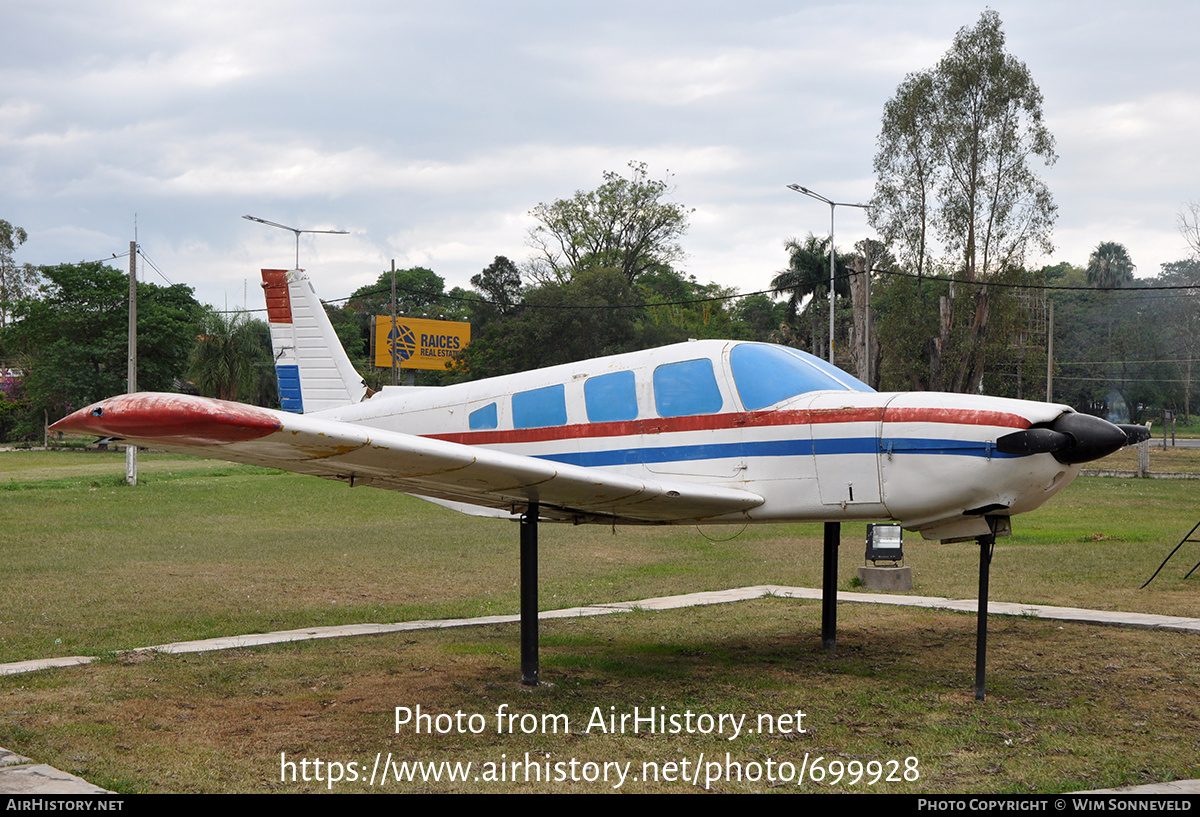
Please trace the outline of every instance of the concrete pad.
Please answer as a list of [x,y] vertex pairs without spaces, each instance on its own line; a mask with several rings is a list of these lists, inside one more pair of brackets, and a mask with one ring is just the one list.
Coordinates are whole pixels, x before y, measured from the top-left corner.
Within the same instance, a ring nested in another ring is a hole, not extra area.
[[1111,794],[1132,795],[1155,794],[1180,795],[1195,795],[1200,794],[1200,780],[1183,780],[1177,781],[1148,784],[1110,789],[1091,790],[1075,793],[1086,794]]
[[111,792],[88,782],[76,776],[66,773],[44,764],[8,766],[0,768],[0,793],[14,795],[50,795],[105,794]]
[[65,667],[83,665],[94,661],[96,657],[82,656],[69,656],[56,658],[40,659],[4,664],[0,664],[0,675],[17,674],[58,667]]
[[858,566],[857,571],[857,576],[862,585],[868,589],[884,592],[909,592],[912,588],[912,568],[907,566],[903,567]]
[[0,747],[0,768],[8,766],[32,763],[33,761],[29,758],[18,754],[9,750]]

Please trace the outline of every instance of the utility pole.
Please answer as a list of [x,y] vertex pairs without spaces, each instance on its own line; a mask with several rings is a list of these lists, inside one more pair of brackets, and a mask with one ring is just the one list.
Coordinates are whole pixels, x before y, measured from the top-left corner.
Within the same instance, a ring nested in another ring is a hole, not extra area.
[[396,352],[396,341],[398,340],[397,321],[396,288],[396,277],[395,262],[392,258],[391,263],[391,327],[388,335],[392,362],[392,386],[398,386],[398,364]]
[[1047,356],[1046,385],[1046,402],[1053,402],[1053,351],[1054,329],[1054,314],[1053,301],[1049,300],[1047,304],[1048,309]]
[[[137,392],[137,346],[136,259],[137,245],[136,240],[130,242],[129,261],[129,304],[127,393],[131,394]],[[126,443],[126,480],[129,485],[137,486],[137,446]]]

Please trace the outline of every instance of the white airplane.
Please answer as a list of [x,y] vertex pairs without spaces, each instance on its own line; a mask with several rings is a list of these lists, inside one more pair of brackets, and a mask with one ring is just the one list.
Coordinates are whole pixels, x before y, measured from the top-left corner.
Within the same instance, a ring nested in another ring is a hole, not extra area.
[[372,394],[345,354],[308,278],[302,271],[263,270],[282,411],[178,394],[137,393],[110,397],[59,420],[50,429],[124,439],[132,444],[275,468],[408,493],[462,512],[521,520],[522,682],[537,684],[536,530],[539,520],[612,524],[826,522],[822,639],[826,647],[835,644],[837,536],[842,520],[892,520],[933,540],[977,539],[981,548],[975,697],[983,699],[989,548],[1012,515],[1038,508],[1077,476],[1081,465],[1150,435],[1140,426],[1117,426],[1062,405],[961,394],[879,393],[827,362],[788,347],[743,341],[701,340],[444,387],[389,387]]
[[973,538],[989,533],[988,517],[1005,517],[1035,509],[1068,484],[1084,463],[1120,448],[1145,429],[1117,426],[1062,405],[962,394],[876,392],[840,369],[796,349],[754,342],[702,340],[444,387],[389,387],[370,393],[343,350],[307,276],[301,271],[263,270],[283,411],[177,394],[138,393],[110,397],[60,420],[50,429],[118,438],[140,445],[281,469],[409,493],[467,513],[515,518],[536,502],[540,519],[573,522],[662,524],[892,520],[931,539]]

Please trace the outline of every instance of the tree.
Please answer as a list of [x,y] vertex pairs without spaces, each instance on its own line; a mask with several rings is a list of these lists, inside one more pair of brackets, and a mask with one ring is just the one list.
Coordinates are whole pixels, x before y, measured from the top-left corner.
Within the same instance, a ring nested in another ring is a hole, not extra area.
[[472,309],[472,323],[482,326],[498,316],[507,316],[513,314],[521,302],[523,285],[519,269],[514,263],[504,256],[496,256],[491,264],[469,280],[471,285],[482,297],[483,301]]
[[534,280],[566,282],[583,270],[591,268],[618,269],[632,285],[645,271],[673,265],[685,256],[678,241],[687,230],[690,211],[680,205],[665,200],[672,191],[668,177],[661,180],[650,180],[645,162],[629,162],[631,173],[629,179],[609,170],[603,173],[604,183],[594,191],[578,191],[569,199],[559,199],[550,204],[540,203],[529,213],[540,223],[530,230],[527,242],[535,254],[529,263]]
[[249,319],[245,313],[237,312],[226,315],[210,310],[205,316],[189,361],[188,375],[201,395],[232,401],[252,402],[261,405],[277,403],[276,380],[268,326],[261,321]]
[[[923,273],[931,251],[927,228],[932,225],[946,264],[958,279],[980,285],[950,288],[930,362],[935,387],[976,392],[982,384],[990,317],[990,298],[986,282],[1003,272],[1022,266],[1028,248],[1050,252],[1050,231],[1057,211],[1050,192],[1029,164],[1038,157],[1049,167],[1056,160],[1053,137],[1042,122],[1042,96],[1025,65],[1006,52],[1000,18],[995,11],[985,11],[974,28],[960,28],[949,51],[932,71],[909,75],[885,108],[876,163],[880,176],[870,214],[872,224],[888,239],[902,243],[901,255],[914,272]],[[954,351],[955,366],[942,366],[954,337],[962,348]],[[971,308],[963,310],[952,301],[967,298]],[[968,321],[965,332],[955,333],[956,322]],[[930,207],[928,197],[931,192],[937,197]]]
[[619,270],[593,268],[580,272],[566,283],[548,282],[527,291],[520,314],[490,323],[472,342],[461,356],[461,365],[468,369],[472,378],[494,376],[640,349],[639,310],[627,307],[641,303],[638,294]]
[[[40,288],[40,297],[18,301],[14,308],[15,321],[6,329],[10,349],[20,355],[25,374],[23,385],[31,412],[17,426],[17,434],[38,435],[44,410],[58,417],[88,404],[126,391],[129,276],[97,262],[39,268],[45,282]],[[160,287],[149,283],[138,283],[138,387],[145,391],[175,391],[177,380],[184,374],[203,311],[187,286]]]
[[670,269],[659,269],[647,272],[639,280],[637,288],[646,304],[642,317],[641,328],[647,332],[662,334],[662,343],[681,341],[687,338],[737,338],[729,305],[737,291],[711,282],[705,285],[699,284],[694,276],[682,274]]
[[756,293],[739,299],[732,308],[732,317],[737,331],[748,339],[764,342],[775,342],[779,339],[780,327],[787,318],[787,305],[772,300],[767,294]]
[[29,238],[24,228],[16,227],[4,220],[0,220],[0,330],[8,323],[13,305],[19,299],[29,297],[36,289],[39,279],[38,271],[31,264],[17,264],[13,259],[13,254]]
[[1191,395],[1193,387],[1194,360],[1200,359],[1200,257],[1187,260],[1162,264],[1159,281],[1164,284],[1190,287],[1174,293],[1166,302],[1162,320],[1150,324],[1165,329],[1176,357],[1180,362],[1180,371],[1183,381],[1183,410],[1186,417],[1190,417],[1192,409]]
[[[458,307],[446,302],[443,278],[427,268],[415,267],[395,271],[397,316],[455,320],[460,312]],[[376,282],[359,288],[348,298],[348,304],[364,316],[390,314],[392,271],[383,271]]]
[[850,348],[856,376],[874,388],[879,382],[880,347],[876,321],[876,310],[870,306],[870,292],[872,276],[877,269],[891,269],[895,267],[895,259],[882,243],[870,239],[863,239],[855,244],[855,254],[849,263],[852,273],[848,278],[851,299],[853,319],[850,329]]
[[1193,258],[1200,258],[1200,201],[1189,201],[1177,216],[1177,226],[1193,254]]
[[887,242],[898,245],[901,261],[920,278],[926,273],[931,212],[933,208],[938,161],[934,132],[935,99],[932,76],[928,71],[909,75],[897,89],[896,96],[885,104],[882,129],[874,165],[878,181],[869,212],[871,222]]
[[1087,283],[1102,289],[1111,289],[1123,287],[1134,280],[1133,272],[1135,268],[1124,245],[1113,242],[1101,242],[1091,254],[1087,268]]

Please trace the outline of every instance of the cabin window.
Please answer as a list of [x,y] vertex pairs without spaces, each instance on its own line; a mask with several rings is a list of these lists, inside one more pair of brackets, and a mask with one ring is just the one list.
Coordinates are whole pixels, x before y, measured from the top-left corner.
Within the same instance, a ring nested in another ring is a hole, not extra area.
[[613,422],[635,420],[638,414],[634,373],[629,370],[588,378],[584,384],[584,392],[587,415],[590,422]]
[[661,417],[676,417],[719,412],[724,403],[717,385],[711,360],[706,358],[661,365],[654,370],[653,381],[656,410]]
[[[806,392],[829,390],[845,391],[852,390],[848,385],[830,374],[817,358],[785,347],[761,344],[741,344],[734,347],[730,354],[730,363],[734,381],[745,410],[757,410]],[[859,382],[835,368],[829,367],[848,381]],[[862,383],[864,391],[869,389]]]
[[565,400],[565,387],[561,384],[518,393],[512,396],[513,423],[515,428],[533,428],[566,425],[567,419]]
[[496,429],[498,425],[497,403],[492,403],[470,413],[469,418],[469,430],[485,430]]
[[790,353],[806,361],[824,372],[844,386],[848,390],[875,393],[875,390],[854,376],[824,360],[799,350],[786,347],[781,347]]

